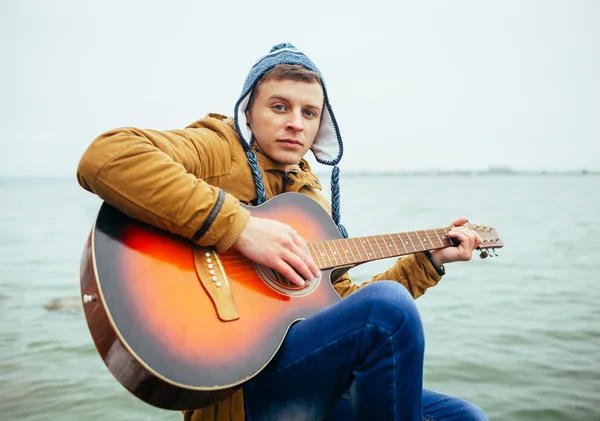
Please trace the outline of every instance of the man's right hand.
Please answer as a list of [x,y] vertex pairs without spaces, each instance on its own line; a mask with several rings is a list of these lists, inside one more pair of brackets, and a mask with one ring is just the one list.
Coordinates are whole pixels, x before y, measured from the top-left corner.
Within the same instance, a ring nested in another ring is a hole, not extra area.
[[274,269],[293,283],[299,286],[305,286],[306,281],[310,281],[320,276],[319,269],[313,260],[308,249],[306,241],[294,230],[290,226],[274,220],[250,216],[248,223],[236,241],[233,246],[242,254],[251,260]]

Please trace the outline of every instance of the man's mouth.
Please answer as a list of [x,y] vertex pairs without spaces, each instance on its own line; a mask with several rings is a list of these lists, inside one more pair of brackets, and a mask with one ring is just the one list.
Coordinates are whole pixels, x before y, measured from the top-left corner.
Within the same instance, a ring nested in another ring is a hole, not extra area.
[[298,141],[300,140],[290,139],[278,139],[278,143],[282,143],[290,145],[293,145],[302,146],[302,142]]

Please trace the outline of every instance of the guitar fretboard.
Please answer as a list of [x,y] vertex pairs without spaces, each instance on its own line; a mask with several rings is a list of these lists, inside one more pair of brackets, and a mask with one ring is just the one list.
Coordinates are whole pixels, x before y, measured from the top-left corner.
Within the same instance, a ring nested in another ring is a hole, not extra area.
[[358,264],[380,259],[401,256],[423,251],[444,248],[454,245],[453,241],[447,236],[449,228],[441,228],[393,234],[320,241],[308,243],[309,250],[314,260],[318,265],[320,269],[326,269],[343,266]]

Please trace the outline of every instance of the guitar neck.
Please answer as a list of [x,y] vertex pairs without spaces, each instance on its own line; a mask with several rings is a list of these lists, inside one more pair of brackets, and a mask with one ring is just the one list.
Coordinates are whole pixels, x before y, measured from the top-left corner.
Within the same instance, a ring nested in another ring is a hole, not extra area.
[[401,256],[423,251],[443,248],[456,245],[447,235],[450,228],[439,228],[401,233],[343,239],[328,240],[311,242],[307,245],[314,260],[321,269],[326,269],[358,264],[381,259]]

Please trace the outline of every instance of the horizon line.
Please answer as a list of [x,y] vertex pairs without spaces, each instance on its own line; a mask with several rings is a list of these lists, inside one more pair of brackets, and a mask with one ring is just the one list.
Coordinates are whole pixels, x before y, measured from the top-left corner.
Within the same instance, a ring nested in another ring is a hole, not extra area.
[[[600,169],[595,170],[585,168],[577,170],[572,169],[566,170],[526,169],[528,170],[506,168],[502,167],[494,167],[496,168],[480,169],[458,170],[457,169],[441,170],[422,169],[420,170],[371,170],[349,169],[341,169],[339,173],[349,176],[376,175],[420,175],[433,176],[456,175],[600,175]],[[57,174],[0,174],[0,179],[38,179],[42,178],[55,179],[72,179],[76,181],[75,175]],[[319,168],[313,173],[318,176],[325,175],[329,175],[331,171],[323,171]]]

